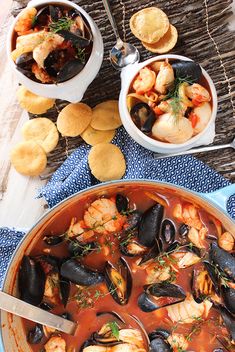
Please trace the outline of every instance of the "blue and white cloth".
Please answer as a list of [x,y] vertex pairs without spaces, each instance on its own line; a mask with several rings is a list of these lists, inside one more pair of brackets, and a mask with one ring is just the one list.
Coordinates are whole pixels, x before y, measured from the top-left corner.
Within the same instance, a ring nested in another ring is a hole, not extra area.
[[[169,182],[200,192],[212,192],[231,183],[202,162],[189,155],[162,159],[154,159],[154,153],[138,145],[126,132],[124,128],[120,128],[112,142],[119,146],[125,156],[127,167],[124,179],[151,179]],[[91,147],[84,143],[75,151],[71,154],[59,169],[55,172],[46,186],[41,189],[39,196],[45,198],[50,208],[67,197],[78,191],[99,183],[93,176],[90,171],[87,162],[89,151]],[[1,286],[4,274],[9,260],[12,254],[20,240],[24,235],[24,231],[19,231],[14,229],[0,228],[0,286]],[[235,220],[235,196],[229,198],[227,209],[229,213]]]

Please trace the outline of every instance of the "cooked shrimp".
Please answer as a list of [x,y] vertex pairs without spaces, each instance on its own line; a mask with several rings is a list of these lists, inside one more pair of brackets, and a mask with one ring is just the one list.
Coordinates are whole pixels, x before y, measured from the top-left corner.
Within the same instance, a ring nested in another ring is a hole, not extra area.
[[[194,129],[194,134],[198,134],[199,133],[205,129],[211,117],[212,110],[211,109],[211,105],[207,102],[203,102],[205,103],[201,103],[200,106],[196,107],[193,109],[191,114],[189,115],[194,114],[195,116],[195,122],[194,126],[192,126]],[[192,119],[190,118],[189,118],[190,120]]]
[[52,81],[51,77],[48,75],[46,71],[38,66],[37,63],[34,63],[32,66],[32,71],[35,75],[36,78],[43,83],[51,83]]
[[166,94],[167,93],[167,89],[173,84],[174,80],[174,72],[172,66],[167,62],[165,62],[161,64],[159,72],[157,75],[155,85],[154,87],[156,91],[162,94]]
[[224,250],[229,251],[233,250],[235,244],[235,240],[232,234],[228,232],[224,232],[219,238],[218,241],[219,246],[224,249]]
[[182,350],[186,350],[189,344],[187,340],[184,336],[184,335],[177,333],[172,333],[167,339],[167,340],[173,349],[174,352],[177,352]]
[[198,83],[194,83],[194,84],[187,86],[185,90],[187,96],[191,99],[192,99],[192,103],[195,105],[198,105],[203,102],[209,102],[211,99],[209,92],[202,86],[199,84]]
[[100,198],[93,202],[87,210],[84,215],[84,219],[86,226],[92,229],[96,232],[104,234],[120,231],[126,221],[126,216],[121,215],[118,211],[116,207],[115,201],[114,199]]
[[44,346],[45,350],[45,352],[66,352],[66,343],[64,339],[60,336],[54,336],[50,338]]
[[37,63],[40,68],[44,68],[44,61],[49,54],[51,52],[57,48],[57,47],[63,43],[64,39],[64,38],[57,34],[51,34],[46,37],[46,38],[42,43],[35,47],[35,48],[33,51],[33,57],[34,59]]
[[36,8],[26,8],[22,13],[16,23],[15,28],[14,28],[18,35],[20,36],[24,34],[31,33],[29,32],[32,28],[33,22],[37,12]]
[[138,76],[137,77],[134,81],[133,84],[133,88],[136,92],[138,94],[143,94],[147,92],[152,89],[155,83],[156,77],[156,73],[148,68],[149,67],[144,67],[146,68],[141,69]]
[[212,303],[210,301],[206,300],[201,303],[196,303],[192,295],[189,295],[185,300],[185,301],[172,305],[168,306],[167,309],[168,315],[172,322],[175,322],[184,324],[191,323],[196,319],[203,316],[203,314],[206,318],[208,314],[211,307],[212,307]]

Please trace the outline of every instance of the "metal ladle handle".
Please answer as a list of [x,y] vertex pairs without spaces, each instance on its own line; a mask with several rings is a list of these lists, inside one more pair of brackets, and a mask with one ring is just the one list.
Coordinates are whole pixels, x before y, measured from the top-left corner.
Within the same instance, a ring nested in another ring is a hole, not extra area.
[[114,16],[113,16],[111,8],[108,0],[102,0],[104,6],[110,22],[114,32],[115,36],[118,42],[119,41],[121,40],[120,37],[117,26]]

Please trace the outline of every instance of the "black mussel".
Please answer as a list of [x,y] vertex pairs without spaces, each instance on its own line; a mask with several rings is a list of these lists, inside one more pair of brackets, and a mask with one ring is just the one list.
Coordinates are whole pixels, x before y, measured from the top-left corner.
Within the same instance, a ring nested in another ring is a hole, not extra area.
[[179,285],[173,284],[166,282],[159,282],[161,283],[156,283],[144,286],[145,292],[155,297],[159,306],[159,308],[164,306],[169,305],[183,301],[186,297],[186,295],[184,291]]
[[73,259],[69,259],[62,264],[60,271],[61,276],[67,279],[76,284],[84,286],[88,286],[95,285],[99,283],[103,282],[104,278],[102,274],[96,271],[94,271],[85,266],[77,261]]
[[80,59],[75,58],[75,59],[68,61],[57,74],[57,81],[58,83],[66,81],[70,79],[76,75],[81,72],[84,67],[84,63],[82,63]]
[[44,293],[45,283],[46,277],[41,265],[32,258],[28,256],[24,256],[21,263],[19,271],[18,284],[20,295],[20,299],[26,302],[38,306],[42,301]]
[[157,337],[162,337],[160,338],[166,339],[170,336],[170,332],[168,330],[160,328],[159,328],[155,330],[149,334],[149,336],[150,340],[151,340]]
[[47,73],[54,78],[56,78],[58,74],[59,70],[58,62],[60,58],[61,55],[63,55],[64,50],[52,50],[45,59],[44,62],[44,68]]
[[40,308],[46,311],[49,311],[53,309],[54,307],[50,304],[47,302],[42,302],[39,306]]
[[178,241],[174,241],[173,243],[168,246],[165,250],[166,253],[171,253],[175,251],[176,249],[180,247],[180,243]]
[[140,265],[146,265],[148,261],[149,261],[154,258],[155,258],[162,252],[163,248],[163,244],[161,239],[159,239],[149,251],[145,254],[143,256],[139,264]]
[[234,344],[227,336],[217,335],[216,334],[216,338],[224,348],[219,348],[212,351],[215,352],[222,352],[229,351],[230,352],[234,351]]
[[63,30],[63,29],[56,32],[60,35],[67,41],[71,41],[71,43],[75,46],[77,46],[82,49],[90,45],[90,40],[81,36],[79,31],[76,33],[73,32],[73,33],[67,30]]
[[61,259],[57,257],[50,255],[40,255],[35,258],[41,265],[46,275],[47,274],[52,273],[59,272],[59,268],[61,264]]
[[43,326],[40,324],[36,324],[34,328],[28,332],[27,337],[27,341],[31,344],[37,344],[41,343],[42,340],[44,336]]
[[212,351],[214,352],[224,352],[224,349],[222,348],[217,348]]
[[74,20],[79,14],[79,12],[75,9],[69,9],[68,13],[68,17],[69,17]]
[[137,104],[133,106],[130,112],[131,117],[136,126],[144,133],[150,133],[153,125],[156,120],[155,114],[149,106],[148,104],[144,103],[137,103]]
[[161,205],[157,203],[146,211],[144,213],[141,218],[140,223],[138,229],[138,239],[139,243],[145,246],[150,248],[154,246],[155,242],[159,240],[159,232],[163,216],[164,211],[164,207]]
[[47,5],[43,7],[38,10],[36,15],[33,20],[32,27],[33,28],[38,25],[43,21],[44,21],[45,17],[47,17],[49,14],[49,6]]
[[235,318],[226,308],[221,305],[220,305],[216,307],[219,311],[221,315],[225,325],[233,341],[235,341]]
[[65,319],[72,321],[73,321],[71,314],[67,312],[65,312],[60,315],[60,316]]
[[144,312],[151,312],[156,310],[160,307],[158,305],[151,296],[144,292],[140,294],[138,298],[138,305],[140,309]]
[[124,196],[121,194],[117,194],[116,197],[115,201],[118,212],[121,213],[126,212],[128,208],[128,199]]
[[203,263],[207,271],[214,286],[215,292],[220,295],[220,286],[218,277],[218,273],[214,270],[216,270],[216,267],[207,261],[205,260]]
[[57,22],[59,19],[63,17],[63,15],[61,9],[57,6],[55,6],[49,5],[49,11],[51,19],[53,22]]
[[65,307],[66,307],[70,293],[70,281],[63,277],[60,277],[60,290],[61,300],[64,306]]
[[25,53],[19,56],[16,60],[16,64],[18,68],[21,68],[26,69],[26,68],[30,69],[32,64],[33,64],[34,60],[33,57],[32,52],[28,53]]
[[127,221],[125,225],[125,232],[135,229],[138,225],[141,219],[141,215],[140,212],[136,211],[135,211],[130,214],[128,214],[127,219]]
[[197,303],[201,303],[202,301],[210,296],[214,293],[214,286],[212,281],[207,270],[203,270],[200,268],[199,270],[195,269],[193,270],[192,277],[191,285],[192,287],[192,292],[194,299]]
[[148,248],[141,245],[136,241],[133,239],[128,240],[130,241],[124,241],[120,243],[120,252],[126,256],[132,257],[139,256],[144,254],[149,250]]
[[117,313],[113,311],[106,311],[102,312],[97,312],[96,315],[97,317],[105,315],[111,315],[115,318],[119,320],[120,322],[125,323],[125,322],[121,316]]
[[225,273],[227,277],[232,278],[230,279],[235,280],[235,257],[233,257],[230,253],[223,249],[219,247],[217,243],[212,241],[211,246],[209,251],[209,255],[210,261],[214,264],[219,267],[219,269]]
[[229,311],[233,314],[235,314],[235,289],[229,286],[230,285],[224,286],[222,284],[221,290],[221,294],[223,298],[224,304]]
[[153,352],[169,352],[173,351],[169,343],[162,339],[163,338],[157,337],[151,341],[150,344],[150,351]]
[[48,246],[55,246],[61,244],[63,242],[65,235],[63,234],[61,235],[53,236],[49,235],[44,237],[43,240]]
[[172,221],[168,219],[165,219],[162,223],[161,233],[161,237],[164,241],[166,244],[170,244],[174,242],[175,238],[175,236],[176,232],[175,227]]
[[115,266],[109,262],[106,262],[105,269],[105,275],[106,283],[110,293],[114,299],[118,304],[123,305],[127,304],[131,293],[132,287],[132,278],[130,269],[125,259],[121,257],[118,262]]
[[74,240],[70,240],[68,244],[68,250],[71,256],[74,257],[83,257],[91,253],[100,248],[99,244],[96,242],[88,242],[86,243],[78,241],[75,238]]
[[183,223],[184,224],[180,225],[178,232],[179,230],[179,233],[180,237],[183,238],[187,237],[189,230],[189,226]]
[[202,70],[199,64],[193,61],[185,61],[181,60],[183,61],[177,61],[172,63],[172,67],[174,71],[175,77],[182,78],[186,78],[190,79],[194,82],[198,82],[200,79],[202,74]]

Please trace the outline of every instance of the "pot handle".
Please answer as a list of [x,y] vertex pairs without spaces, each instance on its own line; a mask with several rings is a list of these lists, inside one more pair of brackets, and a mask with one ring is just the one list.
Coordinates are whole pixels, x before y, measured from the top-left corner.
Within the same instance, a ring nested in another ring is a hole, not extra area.
[[204,199],[208,200],[216,205],[224,211],[227,212],[227,203],[230,197],[230,196],[235,195],[235,184],[231,184],[231,185],[225,187],[217,190],[213,192],[209,193],[200,193],[200,194]]

